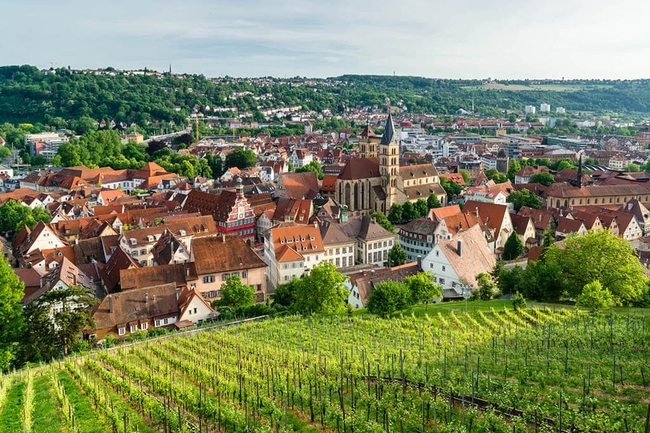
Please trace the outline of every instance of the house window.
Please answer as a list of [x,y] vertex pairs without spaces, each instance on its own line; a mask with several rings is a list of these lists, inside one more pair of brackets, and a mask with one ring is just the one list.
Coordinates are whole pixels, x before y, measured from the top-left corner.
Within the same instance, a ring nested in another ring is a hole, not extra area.
[[248,274],[247,270],[243,270],[245,271],[242,271],[242,278],[247,278]]
[[126,329],[125,327],[122,327],[118,328],[118,335],[123,336],[121,335],[125,335]]
[[148,323],[146,322],[144,322],[140,324],[141,331],[142,330],[147,330],[148,328]]
[[446,268],[443,264],[442,269],[443,272],[446,271]]
[[163,322],[166,326],[168,323],[168,318],[164,318],[166,319],[163,319]]
[[213,275],[209,275],[211,276],[204,276],[203,278],[203,282],[206,283],[213,283],[215,280],[215,276]]
[[161,321],[160,320],[156,320],[155,323],[155,327],[159,327],[161,325]]
[[130,325],[130,332],[132,333],[137,331],[137,325]]
[[223,274],[222,275],[222,281],[226,281],[229,275],[230,274],[225,273]]
[[193,310],[193,314],[197,314],[197,308],[194,308]]
[[145,255],[146,253],[146,249],[141,249],[140,252],[141,255]]
[[440,284],[445,284],[445,279],[443,278],[439,278],[438,281]]

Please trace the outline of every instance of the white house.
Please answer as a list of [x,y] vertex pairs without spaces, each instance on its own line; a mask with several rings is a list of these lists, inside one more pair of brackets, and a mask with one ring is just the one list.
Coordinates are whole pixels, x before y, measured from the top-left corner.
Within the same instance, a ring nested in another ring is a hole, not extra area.
[[422,260],[422,270],[434,275],[437,283],[443,286],[443,298],[452,299],[462,297],[465,288],[477,289],[476,277],[479,273],[492,271],[496,263],[496,257],[492,252],[481,228],[476,225],[468,229],[457,233],[453,239],[439,242],[427,256]]

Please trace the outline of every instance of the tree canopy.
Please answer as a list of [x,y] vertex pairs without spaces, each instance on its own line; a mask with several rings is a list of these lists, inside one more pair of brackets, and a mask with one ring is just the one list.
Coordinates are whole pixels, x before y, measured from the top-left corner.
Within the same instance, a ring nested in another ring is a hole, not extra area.
[[323,261],[313,267],[309,275],[303,278],[297,286],[295,307],[299,311],[317,314],[322,313],[332,313],[343,310],[347,302],[348,294],[344,284],[345,278],[342,274],[337,271],[335,266],[329,262]]
[[402,248],[400,244],[396,242],[393,246],[388,253],[387,257],[387,261],[385,265],[388,267],[392,267],[401,265],[405,263],[407,259],[407,255]]
[[531,176],[529,180],[529,183],[539,183],[546,186],[549,186],[555,183],[555,179],[553,175],[549,173],[545,172],[539,172],[541,173],[536,173]]
[[13,271],[7,262],[4,257],[0,257],[0,371],[6,371],[11,365],[16,356],[16,346],[14,345],[19,339],[23,330],[23,317],[21,314],[21,301],[24,295],[24,284]]
[[26,224],[31,230],[39,221],[48,222],[51,218],[49,213],[45,210],[37,207],[33,209],[15,200],[12,199],[7,201],[4,205],[0,206],[0,232],[12,234],[17,233]]
[[226,155],[225,164],[226,168],[236,167],[240,169],[243,169],[255,166],[257,159],[256,155],[252,150],[248,149],[239,148]]
[[536,209],[542,208],[542,202],[536,195],[532,193],[527,189],[523,189],[518,191],[512,191],[507,198],[506,201],[513,204],[515,211],[518,211],[521,207],[526,206]]
[[513,260],[521,256],[524,251],[524,247],[517,233],[513,231],[507,240],[504,246],[503,257],[504,260]]
[[249,285],[243,284],[240,276],[232,274],[227,277],[225,282],[221,286],[221,299],[214,302],[216,307],[225,306],[235,309],[244,308],[255,304],[255,288]]
[[602,287],[610,291],[615,301],[620,304],[629,304],[639,300],[647,289],[647,280],[633,247],[625,239],[617,237],[607,230],[589,231],[585,236],[569,235],[564,242],[564,247],[560,248],[554,245],[549,248],[545,255],[545,260],[558,266],[564,278],[564,288],[567,296],[574,299],[579,296],[586,285],[595,281],[599,281]]
[[412,295],[405,284],[395,281],[384,281],[376,284],[368,300],[367,308],[370,313],[385,316],[389,316],[395,312],[403,309],[412,304]]

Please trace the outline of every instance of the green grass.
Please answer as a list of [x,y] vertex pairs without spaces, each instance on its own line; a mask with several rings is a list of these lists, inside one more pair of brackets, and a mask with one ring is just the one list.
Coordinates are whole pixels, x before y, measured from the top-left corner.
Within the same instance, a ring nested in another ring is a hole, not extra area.
[[99,410],[93,407],[92,403],[88,399],[82,392],[68,372],[60,370],[57,374],[60,381],[64,389],[69,401],[72,406],[76,424],[81,432],[88,433],[110,433],[109,427],[105,424],[103,419],[98,414]]
[[63,428],[58,402],[56,400],[49,375],[45,374],[34,379],[34,400],[33,425],[32,423],[33,433],[41,433],[60,432]]
[[26,383],[22,380],[13,383],[8,391],[5,403],[0,414],[0,432],[5,433],[11,433],[20,432],[23,430],[22,419],[21,419],[23,408]]

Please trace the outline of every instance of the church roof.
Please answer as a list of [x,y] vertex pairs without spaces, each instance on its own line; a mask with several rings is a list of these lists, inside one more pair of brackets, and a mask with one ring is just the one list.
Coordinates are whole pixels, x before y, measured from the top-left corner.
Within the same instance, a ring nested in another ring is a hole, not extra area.
[[388,145],[392,143],[394,138],[395,130],[392,115],[389,111],[385,127],[380,144],[383,145]]
[[378,177],[380,176],[379,169],[379,162],[377,158],[356,158],[350,160],[346,165],[339,177],[339,179],[348,180],[352,180]]

